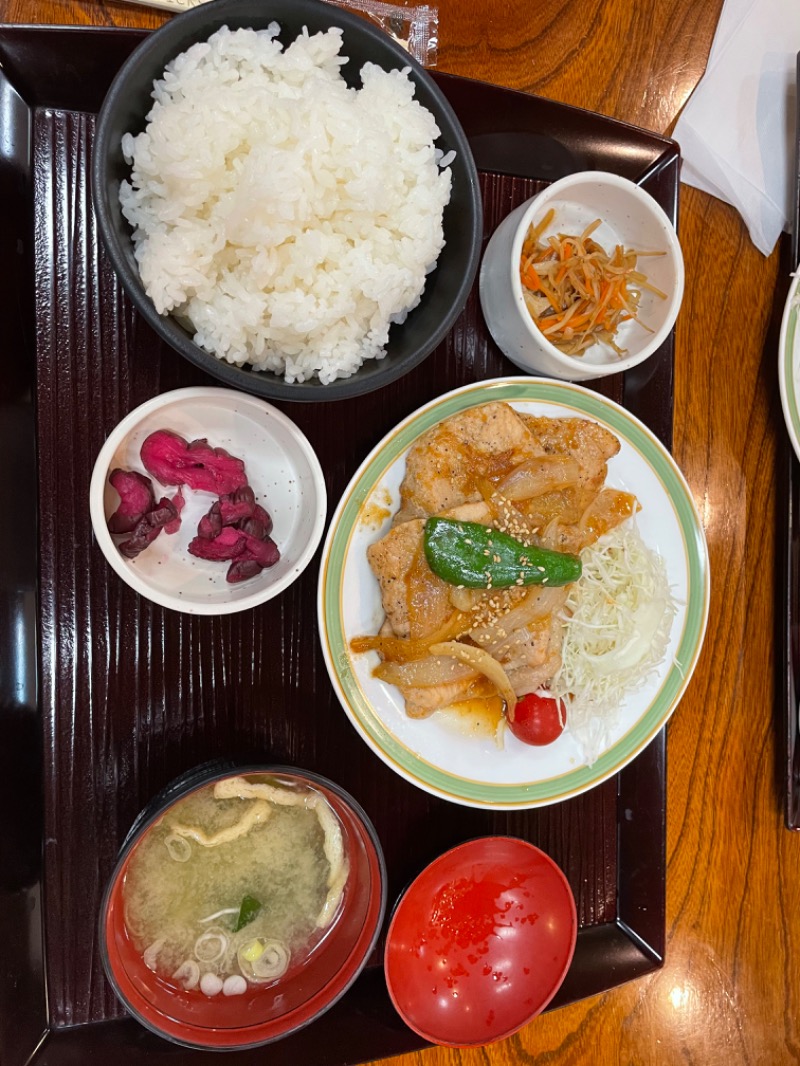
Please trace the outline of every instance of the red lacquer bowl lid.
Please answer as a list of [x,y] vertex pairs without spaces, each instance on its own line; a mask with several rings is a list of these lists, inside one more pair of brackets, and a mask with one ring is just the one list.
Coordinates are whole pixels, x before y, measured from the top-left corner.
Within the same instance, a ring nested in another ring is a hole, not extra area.
[[395,1006],[409,1027],[430,1042],[455,1047],[482,1046],[512,1035],[545,1008],[561,984],[572,960],[577,934],[576,904],[564,874],[548,855],[523,840],[506,837],[486,837],[464,843],[436,859],[412,883],[399,902],[388,930],[385,965],[388,989]]

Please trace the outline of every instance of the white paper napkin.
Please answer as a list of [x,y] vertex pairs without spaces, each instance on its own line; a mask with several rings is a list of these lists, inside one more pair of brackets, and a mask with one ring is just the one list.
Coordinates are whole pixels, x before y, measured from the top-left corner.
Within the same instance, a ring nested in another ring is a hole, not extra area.
[[679,118],[674,133],[683,155],[681,180],[732,204],[741,213],[755,246],[769,256],[792,213],[797,54],[800,50],[800,2],[796,0],[726,0],[717,28],[706,72]]

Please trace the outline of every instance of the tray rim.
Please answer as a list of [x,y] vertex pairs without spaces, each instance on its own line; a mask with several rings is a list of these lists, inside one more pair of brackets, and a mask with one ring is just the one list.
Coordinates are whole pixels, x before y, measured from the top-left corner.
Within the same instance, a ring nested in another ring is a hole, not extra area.
[[[666,751],[664,730],[639,757],[617,774],[617,840],[618,870],[635,870],[640,876],[630,879],[620,877],[617,887],[617,921],[580,930],[575,957],[582,972],[578,975],[574,964],[551,1007],[601,992],[658,968],[663,962],[665,935]],[[122,1062],[138,1060],[145,1046],[141,1029],[130,1019],[100,1021],[69,1027],[51,1027],[47,1012],[47,990],[43,965],[25,976],[38,990],[37,1002],[27,1005],[26,1034],[32,1037],[25,1058],[35,1063],[45,1055],[50,1066],[73,1061],[78,1049],[87,1053],[113,1049]],[[431,72],[446,91],[489,92],[498,100],[513,101],[516,106],[545,109],[549,114],[578,117],[603,128],[632,134],[651,149],[650,167],[638,178],[642,183],[668,167],[674,172],[670,186],[671,203],[664,209],[675,218],[677,211],[679,149],[673,140],[608,117],[519,91],[435,71]],[[16,43],[63,45],[63,36],[108,36],[134,45],[149,31],[112,27],[17,25],[0,25],[0,60],[6,60],[5,51]],[[428,1045],[408,1033],[393,1033],[396,1045],[378,1050],[380,1056],[397,1054]],[[653,792],[655,817],[642,826],[634,816],[643,786]],[[649,863],[659,894],[643,892],[642,867]],[[158,1060],[157,1049],[164,1049],[163,1061],[174,1059],[176,1050],[155,1037],[150,1052]],[[29,111],[36,107],[59,107],[57,101],[35,94],[26,101]],[[26,201],[31,216],[32,186],[29,180],[17,197]],[[365,982],[381,983],[382,969],[375,967],[365,975]],[[43,907],[32,914],[42,936]],[[32,233],[32,217],[19,224],[28,236]],[[6,67],[9,79],[14,86],[15,70],[13,62]],[[366,1061],[362,1056],[347,1061]],[[41,711],[37,694],[37,711]]]

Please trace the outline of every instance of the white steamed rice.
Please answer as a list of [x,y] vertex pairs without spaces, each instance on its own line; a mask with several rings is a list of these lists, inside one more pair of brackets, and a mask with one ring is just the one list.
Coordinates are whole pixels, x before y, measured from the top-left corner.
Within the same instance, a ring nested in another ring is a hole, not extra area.
[[153,87],[154,104],[142,134],[123,136],[122,150],[133,171],[119,191],[123,213],[134,229],[135,254],[146,291],[160,314],[173,313],[187,325],[199,345],[231,363],[269,369],[296,383],[318,375],[323,384],[354,373],[365,359],[383,357],[390,325],[417,305],[443,244],[442,212],[450,197],[451,175],[433,144],[439,132],[432,114],[414,99],[414,86],[406,71],[385,71],[371,63],[362,67],[362,89],[348,89],[340,72],[341,30],[300,36],[284,50],[275,38],[280,28],[274,23],[265,31],[222,29],[176,58]]

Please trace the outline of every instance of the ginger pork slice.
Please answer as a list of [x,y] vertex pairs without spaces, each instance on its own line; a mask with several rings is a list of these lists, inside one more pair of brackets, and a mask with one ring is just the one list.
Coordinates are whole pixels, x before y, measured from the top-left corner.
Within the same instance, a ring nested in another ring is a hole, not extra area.
[[383,608],[394,635],[405,638],[410,637],[407,576],[413,564],[421,543],[424,520],[418,519],[393,526],[385,536],[367,548],[368,562],[379,583]]
[[405,707],[407,715],[412,718],[423,718],[428,717],[438,710],[444,709],[457,702],[467,697],[474,685],[474,680],[467,679],[451,683],[420,687],[400,686],[400,691],[405,701]]
[[424,519],[415,519],[393,527],[386,535],[367,549],[368,561],[380,585],[383,609],[395,635],[404,638],[422,638],[434,632],[447,621],[454,609],[450,599],[450,586],[431,572],[424,558],[422,539]]
[[521,414],[520,418],[532,436],[539,454],[569,456],[577,460],[580,470],[578,481],[579,488],[597,493],[603,488],[607,472],[607,461],[620,451],[620,442],[614,434],[596,422],[578,418],[552,418]]
[[410,518],[434,515],[482,498],[475,479],[497,480],[524,461],[544,454],[543,448],[518,414],[506,403],[494,402],[470,409],[446,419],[426,432],[409,451],[406,462],[406,470],[401,489],[401,507],[395,521],[402,522]]
[[[378,541],[368,547],[367,556],[369,564],[379,583],[383,609],[394,635],[403,638],[424,638],[434,633],[447,622],[455,609],[452,599],[453,587],[432,573],[424,558],[423,541],[424,517],[396,524]],[[492,518],[489,509],[483,501],[446,511],[445,517],[488,524]]]

